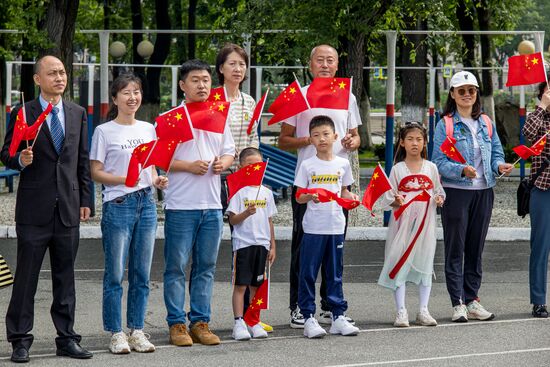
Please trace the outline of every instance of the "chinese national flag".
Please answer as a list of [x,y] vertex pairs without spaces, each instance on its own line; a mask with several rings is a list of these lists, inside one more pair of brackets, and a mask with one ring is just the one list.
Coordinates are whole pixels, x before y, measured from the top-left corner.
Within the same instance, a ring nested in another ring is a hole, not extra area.
[[317,194],[320,202],[324,203],[334,201],[339,205],[344,208],[348,210],[354,209],[360,205],[360,201],[340,197],[335,193],[325,189],[321,188],[301,188],[296,193],[296,199],[302,194]]
[[217,102],[208,101],[204,102],[185,103],[184,107],[188,110],[191,123],[193,128],[216,133],[223,134],[229,110],[230,103],[223,101]]
[[408,202],[404,204],[396,210],[394,212],[394,216],[396,220],[398,219],[408,206],[412,203],[416,201],[419,202],[425,202],[430,200],[431,198],[430,194],[425,190],[422,191],[422,192],[417,195],[412,199]]
[[365,191],[362,203],[369,211],[372,211],[373,206],[380,196],[386,192],[392,189],[391,183],[379,163],[374,171],[371,179],[366,190]]
[[315,78],[308,88],[306,96],[311,108],[317,108],[340,109],[347,110],[349,107],[349,101],[351,90],[351,78]]
[[155,118],[156,124],[155,128],[158,139],[169,140],[174,140],[180,143],[182,143],[193,139],[193,135],[191,129],[184,107],[180,106],[164,113]]
[[440,148],[443,153],[449,158],[460,163],[464,164],[467,162],[455,146],[454,143],[457,141],[453,138],[447,137],[441,145]]
[[537,156],[541,154],[546,144],[547,139],[547,135],[544,135],[542,138],[530,147],[528,147],[524,145],[520,145],[516,147],[513,148],[513,151],[519,156],[523,159],[525,160],[532,156]]
[[14,125],[12,139],[9,148],[9,154],[12,158],[16,153],[22,140],[24,140],[28,126],[25,120],[24,113],[24,106],[22,106],[17,113],[16,120]]
[[271,105],[268,110],[270,112],[274,115],[268,122],[269,125],[282,121],[298,114],[308,109],[308,105],[297,81],[295,80],[281,93]]
[[219,87],[211,89],[210,94],[207,100],[207,101],[212,102],[225,102],[227,101],[226,94],[224,86]]
[[258,123],[260,122],[261,117],[265,104],[266,98],[269,92],[269,87],[266,92],[260,100],[256,105],[254,112],[247,129],[247,135],[251,135],[253,127]]
[[262,182],[263,177],[267,166],[267,162],[262,162],[258,163],[251,164],[242,168],[236,172],[227,176],[227,182],[229,194],[228,197],[228,201],[242,188],[248,186],[259,186]]
[[27,140],[31,140],[35,139],[37,134],[40,129],[41,125],[42,125],[53,108],[52,104],[48,102],[46,109],[42,112],[34,123],[34,124],[28,127],[25,133],[25,135],[24,139]]
[[269,281],[267,278],[258,288],[250,304],[243,317],[243,321],[244,320],[248,326],[252,327],[260,322],[260,310],[268,308],[268,297]]
[[530,54],[512,56],[508,58],[508,76],[506,86],[516,86],[533,84],[546,81],[546,73],[543,61],[543,57],[541,52]]
[[138,180],[140,172],[139,167],[140,163],[142,170],[150,166],[154,165],[161,168],[166,171],[168,170],[176,148],[178,144],[178,140],[165,140],[159,139],[137,146],[133,151],[128,168],[125,185],[129,187],[134,187]]

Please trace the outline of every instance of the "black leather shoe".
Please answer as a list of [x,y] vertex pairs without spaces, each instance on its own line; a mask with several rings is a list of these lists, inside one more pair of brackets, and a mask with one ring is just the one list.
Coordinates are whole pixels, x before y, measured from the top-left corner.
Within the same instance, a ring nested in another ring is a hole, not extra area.
[[15,347],[13,351],[11,357],[11,361],[17,363],[26,363],[30,360],[28,351],[26,348],[22,347]]
[[92,353],[82,348],[76,341],[72,340],[66,346],[57,349],[56,354],[58,356],[66,356],[71,358],[80,359],[88,359],[93,357]]
[[533,305],[532,315],[536,318],[548,318],[548,313],[546,305]]

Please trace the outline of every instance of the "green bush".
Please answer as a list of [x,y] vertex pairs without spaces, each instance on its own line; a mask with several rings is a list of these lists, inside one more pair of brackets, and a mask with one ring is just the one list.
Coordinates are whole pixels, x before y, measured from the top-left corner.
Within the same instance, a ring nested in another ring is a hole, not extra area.
[[383,143],[381,144],[375,144],[374,147],[374,153],[375,157],[378,157],[378,160],[382,162],[385,161],[385,144]]

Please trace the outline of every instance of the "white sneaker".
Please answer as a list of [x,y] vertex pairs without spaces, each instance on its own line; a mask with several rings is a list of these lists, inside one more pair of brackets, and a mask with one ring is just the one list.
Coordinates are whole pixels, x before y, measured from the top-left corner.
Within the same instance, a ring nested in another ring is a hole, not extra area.
[[416,323],[422,326],[437,326],[437,321],[432,317],[427,309],[418,312],[416,318]]
[[395,320],[393,325],[396,327],[409,327],[408,313],[406,309],[402,308],[397,312]]
[[131,350],[135,350],[136,352],[145,353],[155,352],[155,346],[148,340],[150,336],[145,334],[142,330],[133,330],[128,339],[128,344]]
[[481,320],[482,321],[486,321],[494,319],[495,315],[494,314],[487,311],[478,301],[474,300],[467,305],[468,318],[473,319]]
[[268,337],[268,333],[265,330],[260,323],[258,323],[249,329],[252,336],[252,338],[259,339],[266,338]]
[[346,319],[344,315],[340,315],[337,319],[332,321],[331,327],[329,331],[331,335],[332,334],[340,334],[344,336],[348,336],[357,335],[359,332],[359,328],[354,326],[349,322]]
[[232,335],[233,339],[241,341],[248,340],[252,337],[251,336],[247,328],[247,326],[243,319],[236,319],[233,329]]
[[293,328],[303,329],[304,327],[304,323],[305,321],[303,316],[301,313],[299,308],[294,309],[296,310],[291,311],[290,318],[290,327]]
[[119,333],[114,333],[111,338],[109,348],[110,352],[114,354],[126,354],[130,353],[130,347],[128,343],[128,339],[126,334],[123,332],[117,332]]
[[[331,311],[321,311],[320,315],[318,320],[320,324],[331,325],[332,325],[333,320],[333,316]],[[344,313],[343,315],[347,322],[348,322],[352,325],[355,325],[355,321]]]
[[468,312],[467,308],[464,304],[460,304],[458,305],[453,307],[453,311],[452,320],[454,322],[467,322],[468,320]]
[[307,319],[304,325],[304,336],[308,338],[321,338],[325,336],[326,335],[326,331],[321,327],[316,319],[312,316],[311,317]]

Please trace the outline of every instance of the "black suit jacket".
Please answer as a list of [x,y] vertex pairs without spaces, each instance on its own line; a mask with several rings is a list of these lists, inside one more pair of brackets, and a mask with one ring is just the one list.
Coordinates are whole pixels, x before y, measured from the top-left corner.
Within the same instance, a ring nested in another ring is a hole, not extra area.
[[[56,203],[59,209],[61,220],[64,225],[70,227],[79,225],[79,207],[91,207],[90,174],[88,147],[87,114],[83,108],[69,101],[63,101],[65,120],[65,137],[62,152],[58,155],[54,147],[50,131],[46,121],[42,126],[36,138],[36,143],[33,148],[33,163],[22,170],[19,164],[19,152],[26,147],[26,142],[22,142],[19,147],[18,152],[14,157],[10,157],[8,151],[12,138],[18,107],[12,111],[4,143],[0,155],[2,162],[11,169],[21,170],[17,195],[15,214],[15,219],[18,224],[43,225],[48,223],[53,219]],[[42,109],[39,100],[35,99],[25,104],[27,121],[29,125],[33,124],[41,113]]]

